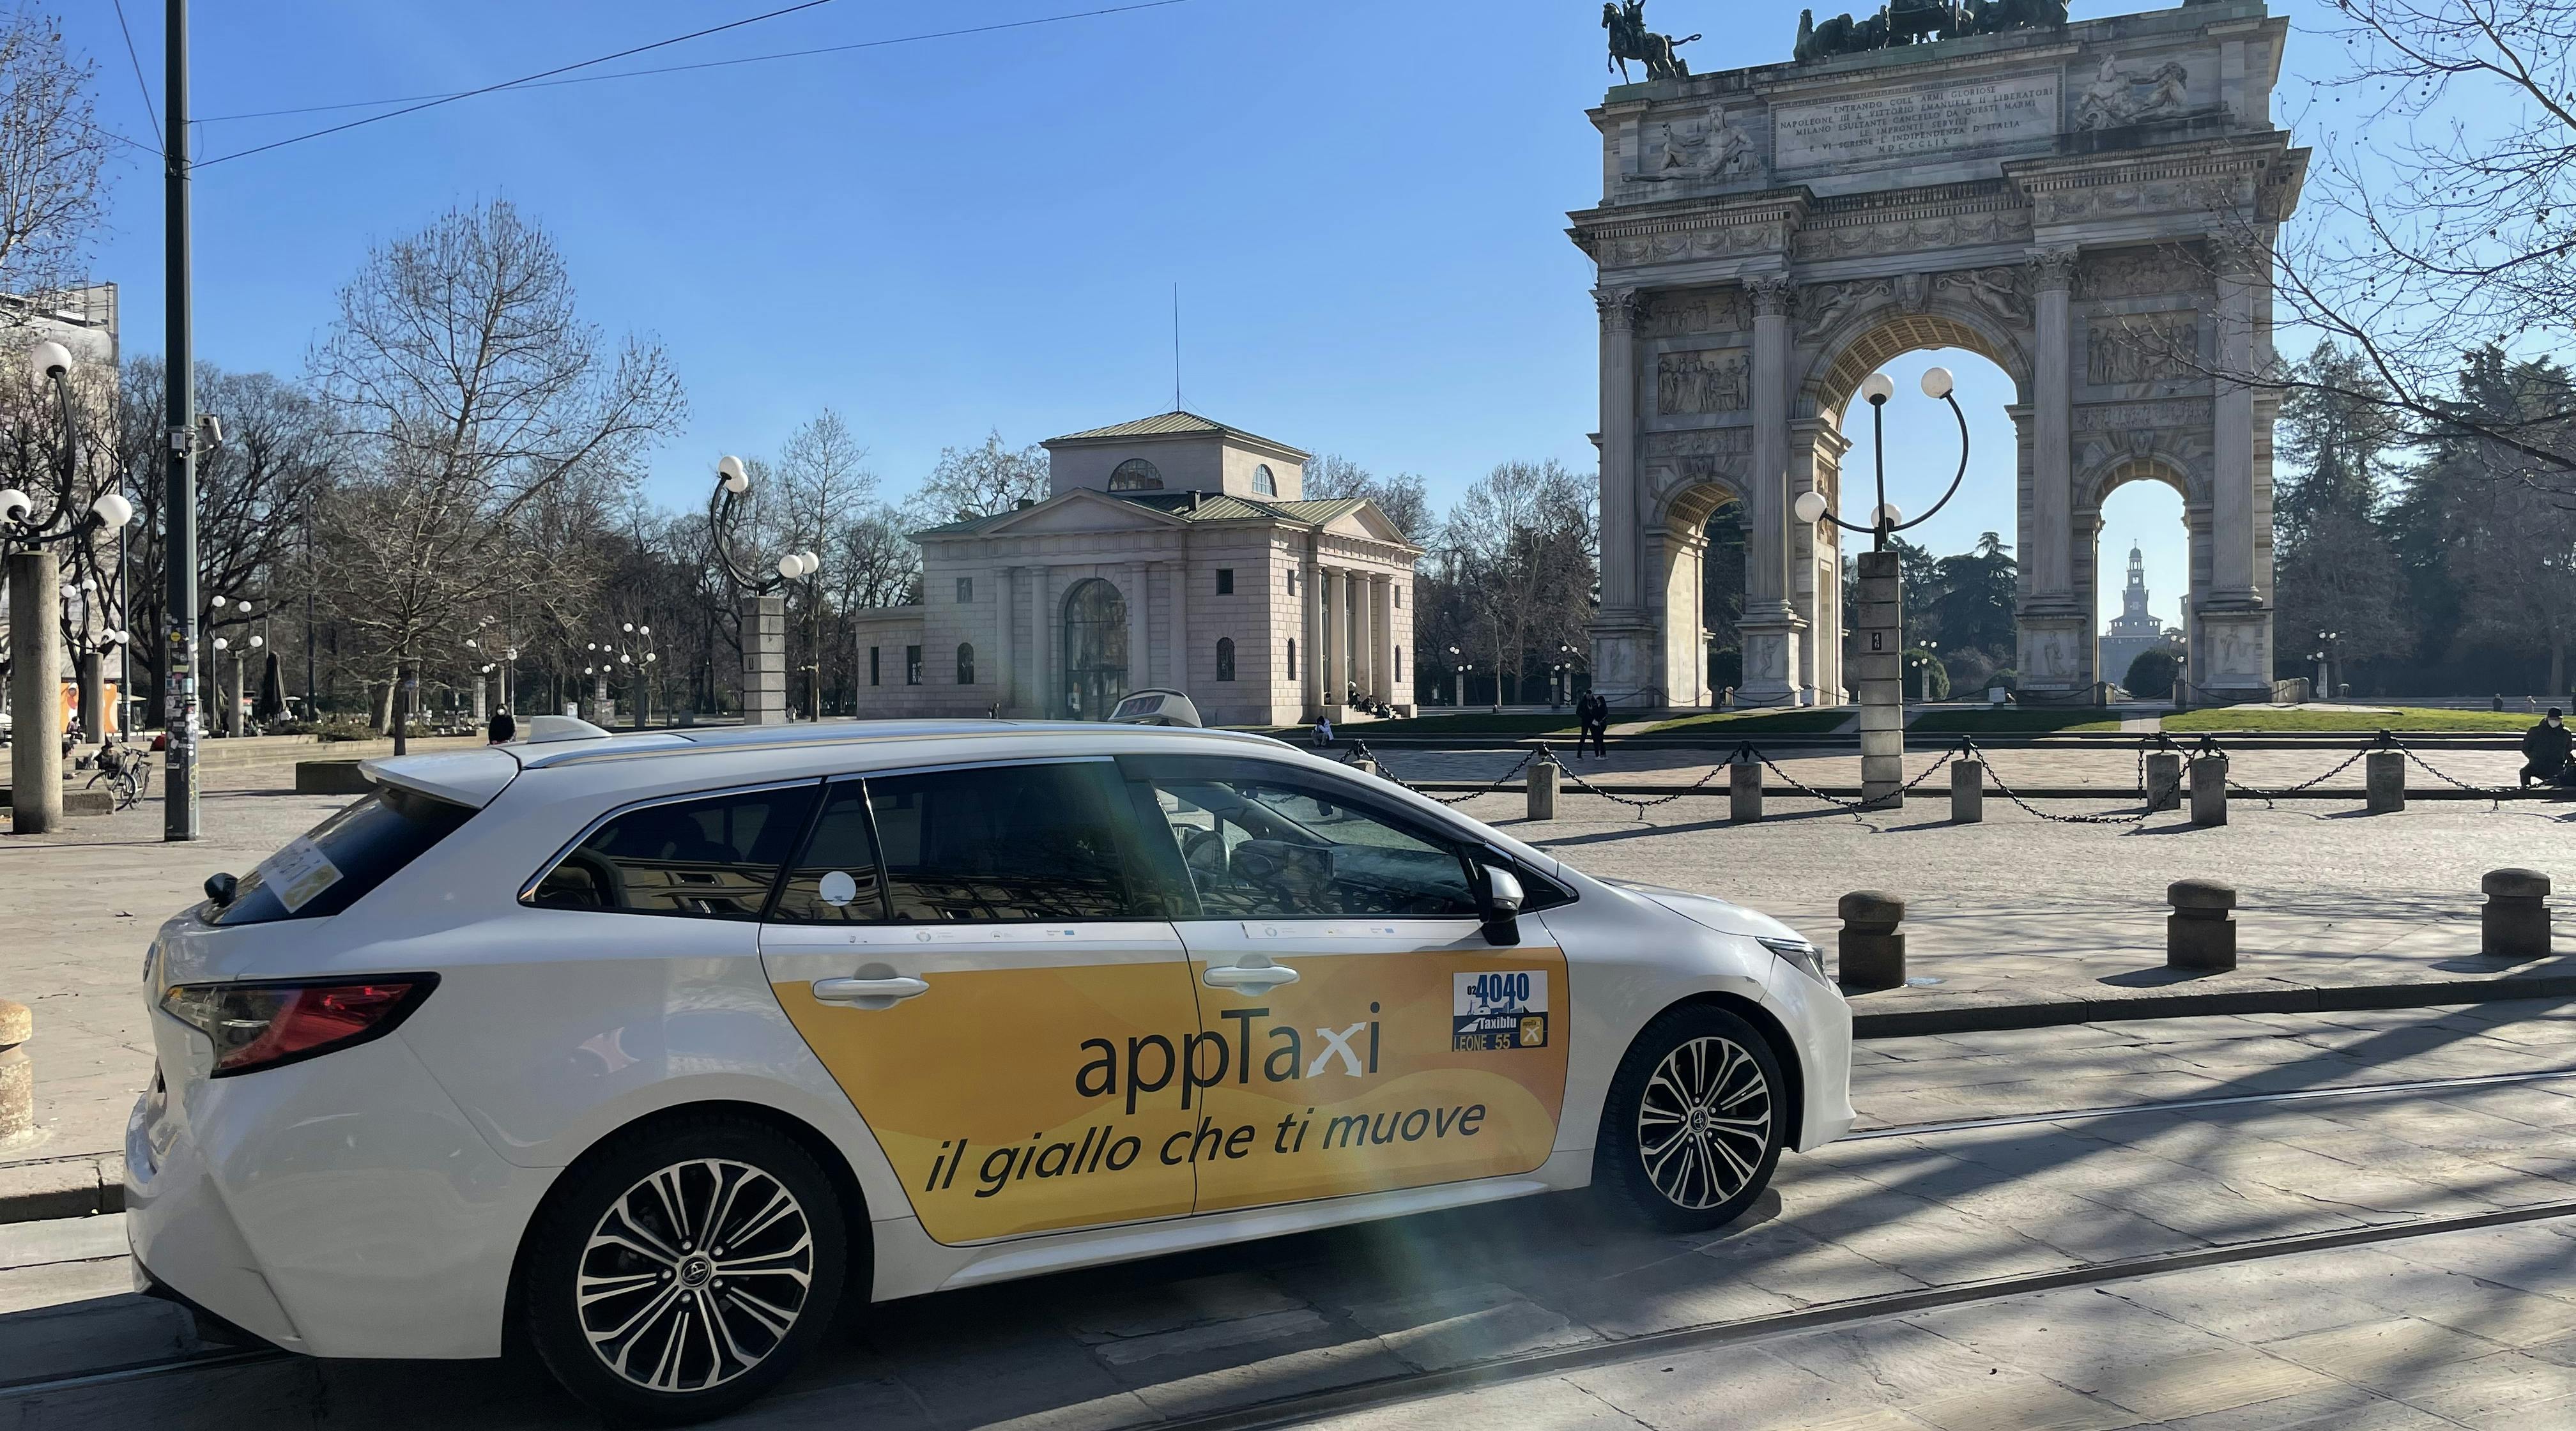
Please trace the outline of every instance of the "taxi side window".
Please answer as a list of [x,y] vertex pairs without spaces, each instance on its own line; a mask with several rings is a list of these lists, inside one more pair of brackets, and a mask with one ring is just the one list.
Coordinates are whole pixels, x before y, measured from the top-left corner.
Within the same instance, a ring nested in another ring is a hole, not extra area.
[[1481,910],[1466,866],[1455,847],[1385,815],[1354,806],[1337,790],[1285,774],[1170,771],[1155,774],[1152,782],[1165,823],[1177,845],[1206,918],[1322,917],[1360,915],[1438,918],[1477,918]]
[[770,919],[775,922],[802,924],[876,922],[885,918],[884,894],[868,812],[866,790],[860,781],[848,780],[830,786],[813,832],[784,877]]
[[601,825],[549,870],[524,900],[537,907],[724,919],[757,920],[812,805],[816,786],[804,785],[651,805],[626,812]]
[[1113,802],[1125,798],[1112,765],[1105,761],[967,769],[869,779],[867,786],[887,891],[887,916],[895,922],[996,922],[1135,918],[1146,904],[1133,888],[1118,841],[1119,820]]

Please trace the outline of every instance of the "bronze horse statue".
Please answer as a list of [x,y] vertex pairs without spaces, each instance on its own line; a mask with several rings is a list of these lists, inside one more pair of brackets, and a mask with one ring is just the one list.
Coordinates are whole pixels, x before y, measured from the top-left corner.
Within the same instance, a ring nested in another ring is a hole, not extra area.
[[1680,46],[1703,38],[1697,34],[1678,39],[1646,30],[1644,19],[1644,0],[1607,0],[1603,7],[1602,24],[1609,36],[1609,64],[1617,67],[1624,83],[1629,81],[1628,61],[1634,60],[1645,64],[1647,80],[1687,78],[1690,70],[1676,53]]
[[1857,21],[1847,13],[1816,23],[1812,11],[1803,9],[1793,55],[1801,64],[1837,55],[1863,52],[1901,44],[1995,33],[2013,29],[2057,27],[2067,23],[2066,0],[1888,0],[1881,10]]

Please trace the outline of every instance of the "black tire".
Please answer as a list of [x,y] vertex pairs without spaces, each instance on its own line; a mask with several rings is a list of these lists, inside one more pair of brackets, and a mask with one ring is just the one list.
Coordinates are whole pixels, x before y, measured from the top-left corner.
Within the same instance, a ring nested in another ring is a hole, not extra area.
[[[567,1173],[532,1227],[517,1298],[527,1339],[565,1389],[616,1423],[677,1426],[721,1415],[751,1403],[785,1376],[831,1322],[849,1270],[846,1218],[833,1182],[795,1141],[757,1122],[711,1113],[683,1115],[619,1136]],[[749,1243],[728,1249],[726,1237]]]
[[1653,1225],[1668,1232],[1707,1231],[1734,1221],[1767,1188],[1783,1150],[1790,1111],[1783,1102],[1788,1087],[1769,1041],[1742,1018],[1712,1005],[1685,1005],[1662,1013],[1641,1032],[1620,1065],[1605,1103],[1595,1171],[1595,1185]]

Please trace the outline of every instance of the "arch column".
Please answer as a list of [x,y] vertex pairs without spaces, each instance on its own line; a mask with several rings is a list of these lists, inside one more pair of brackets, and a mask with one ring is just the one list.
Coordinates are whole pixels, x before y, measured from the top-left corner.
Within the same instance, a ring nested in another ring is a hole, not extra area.
[[2034,296],[2032,400],[2020,425],[2028,444],[2020,551],[2028,580],[2017,611],[2017,667],[2023,699],[2035,703],[2074,703],[2090,699],[2091,635],[2087,605],[2077,599],[2073,579],[2074,522],[2072,508],[2072,418],[2074,326],[2071,314],[2071,286],[2079,250],[2069,246],[2035,250],[2030,259]]
[[1781,275],[1747,280],[1754,313],[1751,471],[1747,496],[1747,606],[1739,627],[1745,666],[1740,702],[1757,705],[1796,704],[1804,685],[1800,665],[1801,634],[1809,623],[1791,603],[1789,477],[1790,336],[1788,314],[1793,281]]
[[2259,569],[2257,538],[2258,446],[2268,448],[2268,433],[2258,434],[2256,394],[2240,377],[2256,370],[2257,305],[2270,263],[2268,244],[2231,238],[2210,244],[2217,265],[2216,372],[2214,383],[2210,590],[2195,631],[2195,699],[2219,703],[2269,699],[2272,673],[2272,610],[2265,596],[2270,573]]
[[[1838,528],[1820,532],[1797,523],[1792,513],[1793,554],[1803,581],[1795,610],[1809,624],[1801,636],[1802,670],[1807,673],[1807,698],[1810,704],[1839,705],[1850,701],[1844,670],[1842,591],[1843,561]],[[1834,425],[1820,418],[1807,418],[1791,424],[1788,487],[1791,502],[1810,489],[1824,494],[1831,510],[1839,497],[1840,461],[1851,444]]]
[[1645,535],[1638,505],[1638,440],[1637,323],[1642,307],[1637,289],[1605,286],[1594,291],[1601,321],[1600,456],[1601,609],[1590,629],[1596,687],[1617,704],[1641,704],[1655,699],[1642,693],[1655,685],[1658,633],[1644,602]]

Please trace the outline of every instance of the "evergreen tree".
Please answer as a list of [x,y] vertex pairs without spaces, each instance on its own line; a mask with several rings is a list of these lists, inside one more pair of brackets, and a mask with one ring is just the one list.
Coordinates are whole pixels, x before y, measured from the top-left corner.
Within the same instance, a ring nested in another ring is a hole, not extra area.
[[2335,632],[2337,654],[2347,660],[2368,660],[2405,653],[2411,634],[2399,608],[2403,568],[2397,551],[2381,522],[2395,451],[2409,438],[2384,400],[2369,397],[2374,379],[2360,359],[2323,340],[2299,366],[2302,384],[2292,388],[2283,406],[2284,434],[2281,450],[2288,470],[2275,487],[2276,655],[2283,669],[2299,669],[2319,633]]

